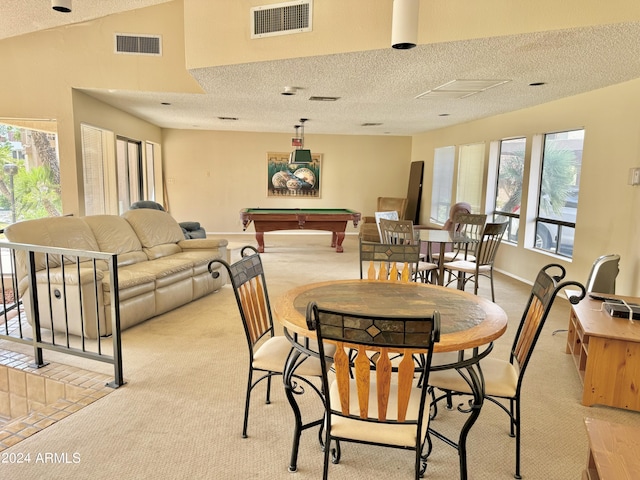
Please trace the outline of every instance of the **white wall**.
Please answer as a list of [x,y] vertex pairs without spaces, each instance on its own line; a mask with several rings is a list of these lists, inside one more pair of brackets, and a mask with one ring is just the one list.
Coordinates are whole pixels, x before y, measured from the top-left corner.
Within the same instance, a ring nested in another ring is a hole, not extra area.
[[[305,134],[305,147],[323,155],[321,177],[321,197],[316,199],[282,198],[267,197],[267,152],[290,152],[291,135],[242,132],[225,132],[163,129],[164,170],[170,210],[173,216],[180,220],[199,220],[208,232],[243,232],[238,212],[243,208],[268,207],[300,208],[305,207],[332,208],[349,208],[367,215],[373,214],[378,196],[406,196],[408,184],[411,153],[411,137],[401,137],[326,135]],[[357,231],[350,225],[347,232]]]
[[[640,79],[611,87],[522,110],[420,135],[414,137],[412,160],[424,160],[432,166],[434,148],[445,146],[496,140],[518,136],[526,136],[529,145],[534,134],[584,128],[585,136],[573,259],[569,261],[525,248],[521,238],[519,246],[503,245],[498,255],[497,268],[522,279],[533,281],[536,272],[547,263],[558,262],[566,267],[572,280],[586,281],[591,265],[599,255],[618,252],[622,257],[617,293],[631,295],[640,295],[640,234],[638,224],[640,220],[640,188],[626,185],[629,168],[640,166]],[[431,185],[432,168],[426,166],[424,184],[427,191]],[[423,205],[422,212],[428,212],[429,205]]]

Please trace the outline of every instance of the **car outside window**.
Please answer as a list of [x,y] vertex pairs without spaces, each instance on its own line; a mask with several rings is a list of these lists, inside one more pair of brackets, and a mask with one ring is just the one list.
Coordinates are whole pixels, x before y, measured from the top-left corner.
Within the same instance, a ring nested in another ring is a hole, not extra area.
[[580,175],[584,136],[584,130],[573,130],[573,131],[545,134],[544,139],[544,144],[537,209],[535,247],[562,256],[572,257],[573,251],[578,203]]

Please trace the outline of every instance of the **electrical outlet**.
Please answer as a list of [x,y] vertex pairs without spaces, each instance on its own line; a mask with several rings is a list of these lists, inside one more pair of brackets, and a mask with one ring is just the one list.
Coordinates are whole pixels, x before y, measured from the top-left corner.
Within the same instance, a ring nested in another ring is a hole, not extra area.
[[629,179],[628,183],[633,186],[635,186],[640,185],[640,168],[631,168],[629,171]]

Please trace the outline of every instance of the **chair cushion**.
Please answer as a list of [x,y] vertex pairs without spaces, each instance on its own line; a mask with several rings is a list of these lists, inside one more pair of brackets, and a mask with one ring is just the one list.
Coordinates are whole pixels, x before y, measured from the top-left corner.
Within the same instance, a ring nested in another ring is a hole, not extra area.
[[[511,398],[515,396],[517,387],[518,377],[518,371],[517,367],[506,361],[489,357],[484,359],[480,362],[485,382],[485,395],[494,397]],[[471,394],[470,387],[457,371],[453,369],[448,369],[441,371],[431,371],[429,377],[429,385],[441,389]]]
[[[457,260],[459,261],[449,262],[444,264],[444,269],[459,271],[473,274],[476,270],[476,263],[474,262],[462,260]],[[488,265],[481,265],[477,268],[479,272],[487,272],[492,268]]]
[[[254,353],[253,368],[261,370],[283,373],[284,365],[286,360],[292,347],[291,343],[285,336],[274,336],[263,343]],[[296,370],[295,374],[301,376],[315,376],[320,377],[322,374],[318,357],[307,357]],[[317,351],[311,342],[311,348]],[[330,352],[325,353],[330,354]]]
[[[331,415],[331,432],[332,436],[347,438],[355,440],[400,446],[416,446],[417,425],[407,424],[395,424],[375,423],[348,418],[337,415]],[[411,394],[407,412],[407,420],[416,420],[418,416],[420,398],[421,392],[419,388],[413,387]],[[377,403],[375,382],[373,379],[370,386],[369,405],[369,417],[377,418]],[[330,387],[330,401],[333,409],[340,410],[340,399],[338,391],[337,382],[334,381]],[[359,411],[355,380],[351,380],[350,411],[355,412]],[[396,418],[397,406],[397,397],[392,394],[389,399],[387,419],[392,420]],[[426,434],[429,422],[429,401],[425,405],[421,438]]]

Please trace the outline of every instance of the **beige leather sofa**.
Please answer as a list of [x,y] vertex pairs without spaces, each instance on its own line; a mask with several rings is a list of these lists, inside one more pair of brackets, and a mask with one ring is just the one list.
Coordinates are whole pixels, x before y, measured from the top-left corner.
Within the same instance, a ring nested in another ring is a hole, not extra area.
[[[148,209],[126,211],[122,216],[111,215],[52,217],[15,223],[5,228],[5,236],[11,242],[117,254],[121,330],[125,329],[215,291],[223,286],[227,278],[223,271],[215,280],[208,270],[209,261],[218,258],[226,259],[227,239],[186,239],[179,224],[166,212]],[[51,316],[54,330],[65,332],[65,312],[68,319],[70,334],[95,338],[111,334],[111,297],[109,289],[109,270],[106,262],[98,261],[97,266],[102,288],[95,289],[92,262],[81,262],[83,272],[78,276],[71,267],[65,270],[65,285],[66,305],[60,294],[63,288],[62,274],[59,257],[49,257],[50,268],[46,271],[44,255],[36,255],[36,276],[38,284],[38,301],[42,326],[51,326]],[[17,255],[19,293],[28,308],[28,279],[26,275],[26,255]],[[52,302],[52,308],[48,304],[50,297]],[[81,300],[83,305],[80,316]]]

